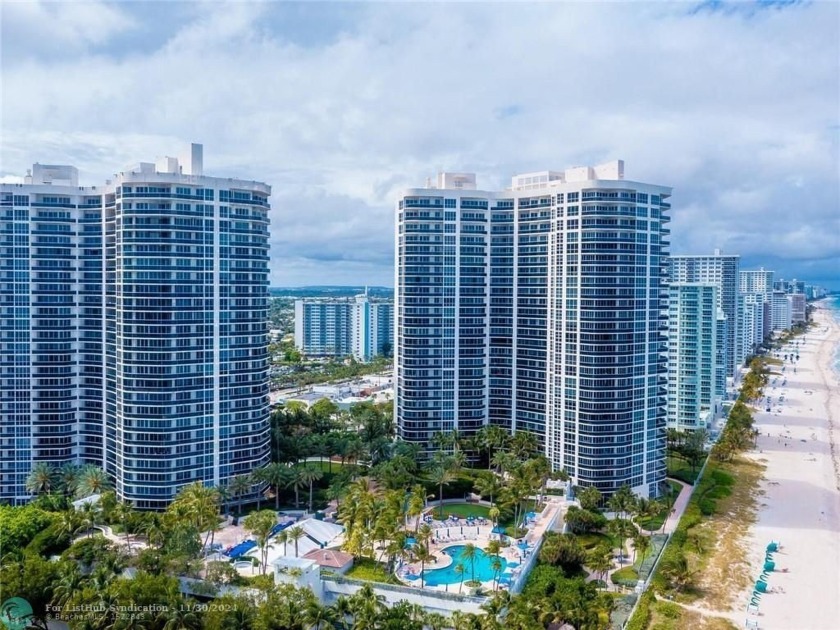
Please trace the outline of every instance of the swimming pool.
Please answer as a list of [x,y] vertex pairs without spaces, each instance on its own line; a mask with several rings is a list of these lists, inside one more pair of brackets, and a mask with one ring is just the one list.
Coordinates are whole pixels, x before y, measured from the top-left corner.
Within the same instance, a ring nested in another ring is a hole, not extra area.
[[[456,545],[445,548],[445,552],[454,559],[447,568],[424,570],[424,585],[435,586],[460,583],[462,577],[455,572],[455,568],[459,563],[464,566],[463,580],[468,581],[472,579],[473,573],[473,562],[475,579],[482,582],[493,580],[496,575],[491,565],[493,557],[487,554],[481,548],[476,548],[474,561],[463,559],[465,545]],[[500,558],[502,573],[507,565],[505,558]]]

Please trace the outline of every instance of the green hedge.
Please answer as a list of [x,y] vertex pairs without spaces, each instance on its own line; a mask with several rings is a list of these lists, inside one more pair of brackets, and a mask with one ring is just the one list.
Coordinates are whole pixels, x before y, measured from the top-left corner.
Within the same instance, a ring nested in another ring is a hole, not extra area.
[[59,536],[57,532],[57,528],[56,524],[52,524],[34,536],[26,547],[26,552],[45,557],[61,553],[69,547],[71,541],[68,535]]
[[611,576],[611,581],[616,584],[632,588],[636,586],[639,576],[635,569],[631,565],[614,572]]
[[656,598],[649,589],[640,598],[637,608],[625,627],[625,630],[646,630],[651,618],[651,605],[656,602]]

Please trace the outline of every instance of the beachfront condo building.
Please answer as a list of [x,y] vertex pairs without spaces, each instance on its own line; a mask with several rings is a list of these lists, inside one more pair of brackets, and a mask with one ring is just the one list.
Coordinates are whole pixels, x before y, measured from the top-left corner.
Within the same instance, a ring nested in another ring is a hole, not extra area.
[[742,346],[742,355],[747,357],[755,353],[770,331],[770,305],[765,295],[758,293],[740,294],[741,305],[741,325],[739,329],[739,342]]
[[771,332],[771,315],[770,296],[773,292],[774,278],[774,272],[761,268],[757,270],[743,270],[739,272],[739,291],[743,301],[741,323],[739,330],[739,344],[741,344],[741,356],[750,356]]
[[295,301],[295,345],[304,354],[311,357],[334,357],[353,356],[357,361],[368,362],[377,356],[390,356],[393,348],[393,302],[389,300],[371,301],[366,293],[352,298],[309,298]]
[[780,332],[788,329],[792,326],[791,303],[788,298],[788,294],[782,291],[774,291],[770,294],[771,322],[771,330],[774,332]]
[[807,319],[806,314],[806,297],[804,293],[792,293],[787,296],[790,305],[791,321],[791,325],[795,325],[805,323]]
[[575,485],[595,486],[607,494],[626,484],[643,496],[656,495],[664,478],[667,291],[662,265],[668,253],[669,188],[624,179],[623,162],[514,176],[509,190],[478,190],[474,173],[440,173],[434,185],[407,190],[399,198],[396,210],[396,287],[395,416],[399,437],[430,450],[434,433],[455,430],[469,436],[488,423],[535,434],[555,470],[566,469]]
[[36,164],[21,184],[0,184],[0,494],[0,499],[19,504],[29,499],[24,482],[35,464],[91,463],[103,468],[113,479],[118,498],[145,509],[163,509],[182,486],[197,481],[217,486],[268,462],[268,222],[270,186],[259,182],[204,176],[202,146],[193,143],[185,158],[167,158],[128,167],[100,186],[79,186],[77,168]]
[[671,256],[669,262],[669,277],[671,282],[688,283],[712,283],[718,287],[718,305],[726,315],[727,325],[727,354],[726,373],[728,377],[734,377],[745,356],[741,356],[743,351],[741,345],[737,343],[739,324],[739,256],[722,254],[720,250],[715,250],[714,255],[679,255]]
[[766,270],[763,267],[758,270],[743,270],[739,271],[739,291],[743,294],[756,294],[769,295],[774,289],[774,272]]
[[682,431],[686,430],[709,429],[724,390],[718,389],[722,375],[725,383],[725,353],[718,353],[718,312],[717,285],[698,283],[672,283],[669,288],[668,333],[668,385],[667,426]]

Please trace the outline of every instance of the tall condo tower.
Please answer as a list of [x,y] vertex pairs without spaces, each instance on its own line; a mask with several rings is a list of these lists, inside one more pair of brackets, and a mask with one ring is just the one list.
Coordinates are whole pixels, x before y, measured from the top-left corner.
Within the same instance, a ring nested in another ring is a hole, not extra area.
[[667,255],[670,188],[624,180],[623,162],[514,176],[510,190],[478,191],[474,173],[440,173],[435,186],[406,190],[396,207],[395,413],[399,437],[429,448],[434,433],[456,429],[467,436],[490,422],[514,432],[525,430],[537,435],[554,469],[566,469],[574,483],[610,492],[627,483],[640,495],[655,495],[664,476],[664,450],[667,295],[662,266]]
[[692,283],[672,283],[669,288],[668,395],[667,426],[680,430],[709,429],[720,398],[724,392],[718,389],[721,380],[725,383],[725,378],[719,379],[717,370],[726,369],[717,353],[717,325],[718,321],[717,286],[712,284]]
[[269,456],[267,322],[269,186],[258,182],[203,176],[203,147],[194,143],[185,159],[168,158],[129,167],[101,186],[79,187],[75,167],[36,165],[23,184],[3,184],[0,191],[0,375],[3,385],[0,396],[0,498],[18,502],[28,500],[24,482],[34,463],[93,463],[113,476],[117,496],[141,508],[163,509],[183,485],[196,481],[218,486],[267,462]]
[[739,304],[739,274],[740,256],[722,254],[720,250],[715,250],[714,255],[674,255],[670,257],[670,281],[681,283],[711,283],[718,287],[718,304],[726,317],[726,376],[734,377],[739,366],[745,358],[743,345],[738,343],[740,313]]

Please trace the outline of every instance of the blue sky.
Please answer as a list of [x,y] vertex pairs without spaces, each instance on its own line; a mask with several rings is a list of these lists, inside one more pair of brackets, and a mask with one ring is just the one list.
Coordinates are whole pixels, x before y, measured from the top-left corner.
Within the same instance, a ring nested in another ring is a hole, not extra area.
[[672,186],[672,253],[707,253],[716,248],[741,255],[744,269],[763,265],[786,277],[798,277],[840,288],[840,61],[840,4],[835,2],[685,3],[497,3],[73,2],[0,4],[2,70],[0,177],[20,176],[32,162],[77,164],[85,183],[95,184],[125,164],[177,153],[190,141],[204,142],[206,173],[260,179],[273,184],[272,284],[393,284],[393,201],[401,188],[419,185],[440,169],[476,171],[481,188],[505,187],[514,173],[625,159],[627,178]]

